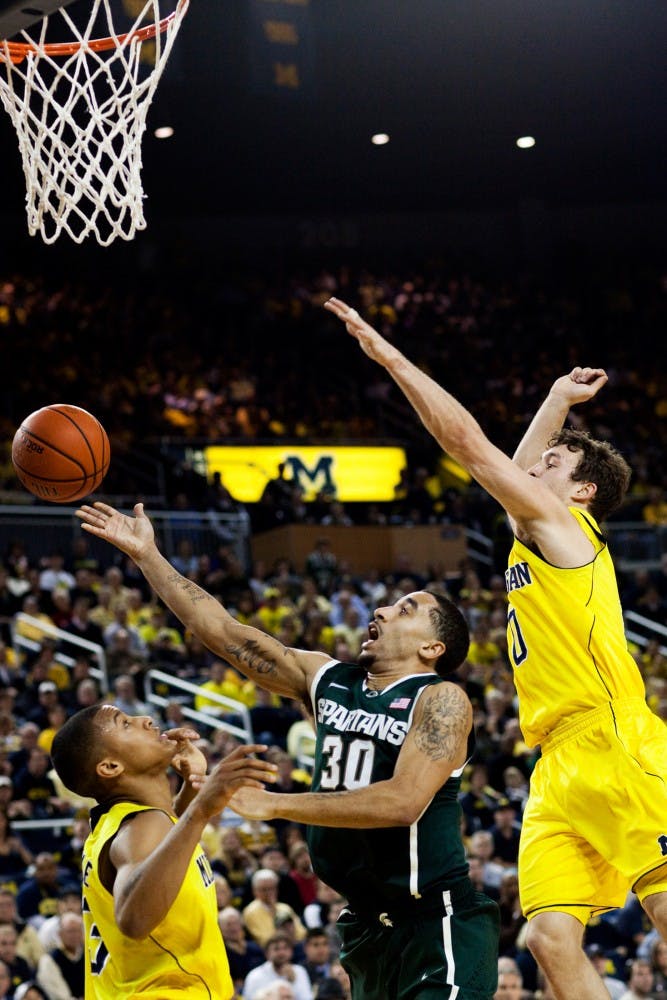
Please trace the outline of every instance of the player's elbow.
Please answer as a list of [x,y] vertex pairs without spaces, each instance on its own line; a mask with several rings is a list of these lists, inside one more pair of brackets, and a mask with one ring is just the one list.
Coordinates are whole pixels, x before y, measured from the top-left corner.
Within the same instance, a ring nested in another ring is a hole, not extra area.
[[417,821],[422,814],[427,803],[424,803],[406,790],[404,794],[398,796],[392,804],[391,813],[391,825],[399,827],[410,827]]
[[430,803],[439,786],[432,781],[424,781],[422,775],[415,773],[413,769],[408,769],[403,773],[397,774],[387,783],[383,797],[386,807],[383,811],[392,817],[388,825],[410,827],[418,821]]
[[422,813],[424,808],[420,803],[410,802],[405,802],[401,812],[400,819],[397,825],[408,827],[412,826],[418,820]]
[[448,435],[447,448],[448,455],[469,471],[476,463],[487,441],[478,424],[475,422],[470,424],[462,423],[456,430],[456,434],[451,434],[450,429],[445,426],[445,431]]

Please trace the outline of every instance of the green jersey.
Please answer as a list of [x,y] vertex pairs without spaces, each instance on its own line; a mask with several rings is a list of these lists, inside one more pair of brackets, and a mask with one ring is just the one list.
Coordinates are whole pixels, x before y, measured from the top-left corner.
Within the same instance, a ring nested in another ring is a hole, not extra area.
[[[308,840],[314,870],[321,879],[357,907],[385,909],[440,891],[466,876],[468,868],[460,831],[460,807],[458,801],[461,770],[452,774],[412,826],[365,829],[308,827]],[[400,750],[409,730],[417,701],[425,687],[445,682],[435,673],[409,675],[378,693],[367,686],[364,671],[360,666],[332,661],[320,668],[311,687],[317,734],[312,791],[331,792],[361,788],[392,777]]]

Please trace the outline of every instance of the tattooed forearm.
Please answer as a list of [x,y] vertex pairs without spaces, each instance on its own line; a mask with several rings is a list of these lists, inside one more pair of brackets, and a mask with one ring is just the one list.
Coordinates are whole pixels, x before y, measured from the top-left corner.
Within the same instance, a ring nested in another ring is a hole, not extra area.
[[436,697],[428,698],[415,729],[415,737],[418,748],[433,760],[456,759],[467,736],[470,726],[470,708],[459,689],[452,685],[447,687]]
[[275,674],[279,668],[275,659],[267,655],[266,650],[262,649],[259,642],[255,640],[249,640],[240,645],[228,644],[224,647],[231,657],[246,665],[249,669],[261,675],[266,674]]
[[175,583],[185,594],[193,604],[199,601],[206,600],[214,600],[214,598],[191,581],[183,577],[179,573],[174,573],[167,578],[167,583],[171,584]]

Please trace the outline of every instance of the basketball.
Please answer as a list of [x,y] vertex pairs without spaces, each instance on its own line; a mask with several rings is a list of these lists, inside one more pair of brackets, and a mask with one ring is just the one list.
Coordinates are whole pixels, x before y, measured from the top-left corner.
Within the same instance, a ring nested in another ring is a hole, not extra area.
[[29,415],[17,430],[12,443],[12,460],[17,476],[26,489],[40,499],[58,503],[65,503],[79,500],[97,489],[108,471],[110,460],[110,447],[107,434],[100,422],[86,410],[73,405],[59,403],[43,407]]

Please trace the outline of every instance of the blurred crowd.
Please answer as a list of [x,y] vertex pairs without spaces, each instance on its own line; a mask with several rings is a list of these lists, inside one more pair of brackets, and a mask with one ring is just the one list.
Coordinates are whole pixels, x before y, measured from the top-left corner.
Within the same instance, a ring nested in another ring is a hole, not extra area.
[[[434,469],[435,453],[391,381],[362,357],[337,321],[321,307],[332,293],[351,301],[413,360],[455,391],[495,443],[511,453],[552,380],[578,363],[605,366],[611,387],[574,418],[598,437],[611,438],[634,467],[634,490],[643,496],[650,487],[666,489],[667,375],[654,361],[667,319],[667,276],[658,268],[613,269],[541,278],[488,276],[436,261],[394,270],[296,268],[283,272],[262,268],[175,280],[142,275],[120,281],[16,275],[0,276],[0,333],[11,346],[11,373],[0,407],[0,439],[6,443],[0,485],[12,485],[13,475],[7,447],[22,417],[57,397],[91,409],[109,431],[115,455],[169,441],[331,441],[410,437],[416,464]],[[122,467],[116,462],[110,471],[109,492],[127,493],[128,482],[113,482]],[[41,364],[33,364],[37,345]]]
[[[667,376],[655,360],[667,317],[667,279],[658,268],[544,280],[479,277],[439,262],[396,271],[301,269],[288,274],[244,272],[182,287],[144,280],[122,286],[14,275],[0,278],[0,333],[11,346],[11,374],[0,404],[0,490],[16,487],[9,450],[16,426],[27,413],[58,398],[91,409],[106,426],[116,456],[170,442],[407,439],[408,462],[389,504],[347,505],[324,493],[309,503],[282,468],[248,512],[254,532],[288,523],[321,524],[323,537],[298,570],[285,559],[245,567],[229,545],[204,554],[185,541],[169,556],[177,569],[217,596],[237,619],[275,635],[285,645],[323,651],[340,660],[355,660],[373,609],[423,586],[446,593],[460,606],[472,633],[468,657],[456,676],[473,703],[477,747],[461,788],[462,826],[473,882],[499,901],[502,920],[499,997],[522,1000],[550,996],[526,947],[516,872],[518,841],[535,753],[522,740],[506,643],[506,598],[503,573],[508,531],[495,503],[444,476],[438,454],[381,370],[371,365],[322,306],[332,293],[348,300],[423,368],[455,390],[497,444],[511,453],[555,377],[579,363],[605,366],[611,387],[573,418],[577,425],[617,444],[633,467],[632,491],[619,518],[667,530]],[[163,728],[183,725],[185,709],[197,710],[201,746],[213,764],[233,748],[246,718],[280,769],[279,791],[307,791],[315,737],[305,706],[267,693],[215,657],[163,607],[130,562],[111,555],[103,565],[81,537],[68,549],[32,557],[19,537],[4,550],[0,567],[0,1000],[69,1000],[84,997],[80,861],[90,802],[73,798],[50,768],[49,751],[54,734],[70,714],[103,698],[131,714],[152,714]],[[346,902],[314,876],[302,827],[295,824],[247,822],[226,809],[207,829],[204,845],[216,875],[220,926],[239,997],[249,1000],[307,1000],[350,996],[348,979],[339,962],[336,918]],[[436,568],[420,572],[402,563],[388,573],[354,574],[326,539],[327,525],[461,523],[493,537],[497,559],[485,571],[469,559],[444,580]],[[667,995],[667,950],[631,893],[624,907],[593,920],[586,929],[585,948],[614,1000]],[[168,467],[166,504],[182,510],[234,510],[240,507],[218,475],[209,482],[181,461]],[[645,569],[617,569],[623,606],[667,627],[667,556]],[[652,709],[667,721],[667,657],[660,641],[629,645],[643,673]],[[177,696],[165,687],[163,708],[152,701],[146,674],[155,667],[193,686]],[[134,489],[119,461],[104,487],[123,494]],[[105,672],[94,654],[75,644],[78,638],[104,650]],[[53,624],[64,634],[56,640],[44,630]]]
[[[69,714],[103,698],[130,714],[151,714],[163,728],[184,725],[189,707],[199,712],[200,745],[213,765],[241,739],[223,724],[242,728],[247,711],[254,737],[270,746],[267,755],[279,766],[279,791],[299,792],[309,789],[314,737],[310,716],[301,704],[269,694],[209,652],[161,604],[129,561],[98,562],[82,537],[67,551],[50,552],[32,565],[18,539],[3,554],[0,581],[0,981],[5,965],[18,998],[22,984],[33,981],[47,1000],[76,997],[83,963],[80,885],[81,846],[86,833],[89,802],[74,798],[51,771],[49,754],[52,738]],[[524,943],[525,923],[519,908],[516,866],[521,821],[536,753],[524,744],[517,717],[517,701],[506,646],[506,596],[503,577],[493,572],[485,579],[466,561],[458,577],[431,578],[400,564],[393,573],[353,575],[324,537],[309,555],[302,573],[283,560],[245,570],[224,546],[214,555],[180,552],[171,557],[174,566],[221,599],[237,619],[276,636],[285,645],[324,651],[343,661],[356,660],[373,609],[425,585],[449,595],[464,613],[472,635],[468,658],[455,676],[473,701],[476,750],[461,789],[462,826],[473,882],[500,902],[502,925],[500,950],[503,981],[521,983],[515,998],[549,997]],[[217,878],[220,926],[239,996],[251,1000],[349,997],[349,982],[339,962],[336,917],[346,902],[313,875],[303,827],[282,821],[249,823],[227,809],[206,830],[204,844]],[[624,908],[595,919],[586,930],[586,949],[602,975],[616,979],[625,993],[636,975],[650,981],[649,997],[667,988],[667,943],[660,941],[631,893]],[[667,660],[658,643],[632,647],[644,675],[653,709],[667,719]],[[628,593],[649,584],[666,599],[667,561],[660,573],[632,575],[627,581]],[[149,686],[146,673],[154,667],[193,685],[185,691]],[[95,655],[75,644],[83,638],[103,649],[107,672],[105,680]],[[161,708],[151,698],[151,689],[166,696]],[[45,634],[47,624],[63,631],[58,639]]]

